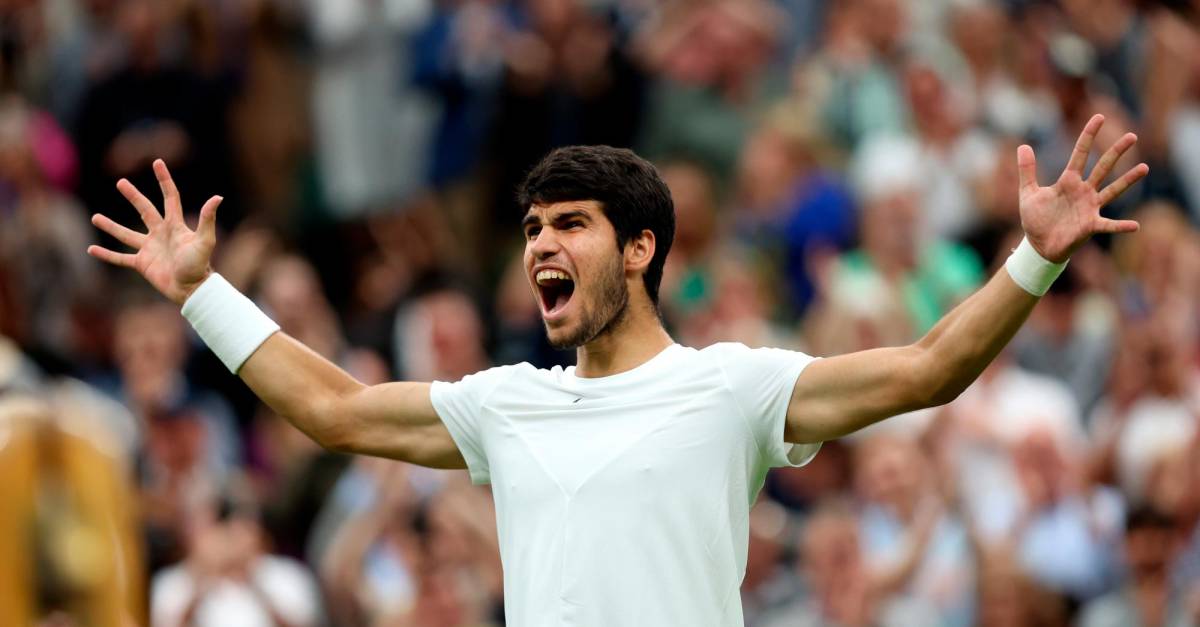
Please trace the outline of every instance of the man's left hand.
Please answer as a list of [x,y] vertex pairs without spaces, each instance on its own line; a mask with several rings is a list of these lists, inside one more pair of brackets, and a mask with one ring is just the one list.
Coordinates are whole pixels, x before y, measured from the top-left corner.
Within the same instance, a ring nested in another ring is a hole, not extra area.
[[1056,263],[1064,261],[1094,234],[1131,232],[1138,230],[1138,223],[1131,220],[1115,220],[1101,217],[1100,210],[1148,173],[1149,169],[1145,163],[1139,163],[1110,184],[1101,188],[1103,182],[1123,154],[1137,142],[1137,136],[1127,132],[1111,146],[1098,161],[1086,179],[1083,172],[1091,151],[1094,140],[1104,121],[1104,116],[1097,114],[1089,120],[1076,143],[1069,162],[1059,179],[1050,186],[1040,187],[1036,179],[1036,162],[1033,150],[1028,144],[1018,147],[1018,162],[1021,224],[1027,238],[1043,258]]

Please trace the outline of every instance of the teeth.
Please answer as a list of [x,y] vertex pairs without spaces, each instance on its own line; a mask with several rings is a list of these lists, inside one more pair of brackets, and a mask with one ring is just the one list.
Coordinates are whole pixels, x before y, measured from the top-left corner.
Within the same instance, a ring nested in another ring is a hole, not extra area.
[[570,278],[563,272],[555,270],[541,270],[536,275],[536,281],[540,284],[545,281],[550,280],[570,280]]

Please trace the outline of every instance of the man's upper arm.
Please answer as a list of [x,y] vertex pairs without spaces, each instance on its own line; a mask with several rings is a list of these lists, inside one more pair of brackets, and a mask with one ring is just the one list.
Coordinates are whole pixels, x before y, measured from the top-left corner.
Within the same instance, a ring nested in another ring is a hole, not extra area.
[[809,462],[819,449],[819,442],[808,446],[796,446],[784,440],[787,412],[795,382],[804,369],[814,362],[814,358],[803,353],[777,348],[751,348],[735,343],[721,343],[706,349],[716,354],[742,418],[745,422],[763,464],[768,467],[801,466]]
[[348,452],[392,458],[434,468],[466,468],[466,463],[454,440],[432,404],[430,383],[392,382],[362,388],[343,399],[335,411],[345,425],[337,448]]
[[785,440],[793,443],[818,442],[843,436],[885,418],[927,406],[934,391],[925,380],[927,352],[917,344],[908,346],[873,349],[821,359],[810,364],[796,380],[787,412]]

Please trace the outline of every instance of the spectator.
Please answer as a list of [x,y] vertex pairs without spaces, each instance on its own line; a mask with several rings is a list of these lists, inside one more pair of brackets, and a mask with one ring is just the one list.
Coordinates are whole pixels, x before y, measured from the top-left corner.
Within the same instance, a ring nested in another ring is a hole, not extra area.
[[1096,471],[1100,479],[1115,482],[1134,503],[1143,503],[1150,470],[1157,459],[1186,445],[1196,433],[1199,402],[1196,367],[1190,360],[1191,336],[1172,331],[1172,324],[1162,316],[1140,325],[1128,325],[1123,335],[1114,377],[1127,377],[1129,381],[1113,386],[1113,393],[1097,407],[1091,426],[1096,442]]
[[1038,584],[1077,602],[1092,598],[1109,589],[1113,582],[1116,569],[1114,554],[1119,542],[1119,527],[1124,511],[1124,503],[1118,491],[1105,487],[1091,488],[1081,484],[1082,470],[1079,459],[1067,457],[1059,443],[1048,432],[1032,432],[1013,447],[1013,460],[1018,481],[1022,490],[1021,512],[1012,533],[1021,565]]
[[801,600],[779,609],[765,616],[761,624],[765,627],[839,625],[891,625],[936,624],[938,620],[937,610],[923,601],[902,593],[895,593],[882,585],[863,558],[859,541],[858,522],[850,511],[841,504],[827,504],[815,512],[806,524],[801,539],[802,571],[806,592]]
[[856,158],[854,179],[862,206],[860,229],[860,247],[843,255],[839,260],[832,288],[859,291],[854,288],[864,283],[879,282],[903,305],[914,335],[918,337],[931,328],[944,312],[969,294],[982,279],[982,265],[968,249],[950,241],[929,237],[930,233],[923,229],[923,207],[918,192],[918,180],[923,175],[918,145],[911,140],[899,138],[883,138],[866,144]]
[[[185,190],[184,205],[195,211],[209,190],[231,190],[230,153],[226,132],[229,89],[211,69],[190,65],[167,45],[181,37],[184,25],[181,5],[144,0],[128,0],[117,5],[112,19],[129,53],[123,63],[110,75],[97,79],[89,86],[81,104],[76,137],[79,147],[82,176],[80,190],[85,206],[96,210],[128,206],[113,188],[113,181],[125,176],[143,190],[157,187],[149,165],[156,157],[175,163],[175,176],[180,188]],[[239,215],[236,199],[222,208],[222,224],[234,224]],[[125,216],[136,219],[132,210]]]
[[82,358],[78,312],[81,307],[96,302],[99,270],[77,254],[79,247],[92,243],[94,237],[85,221],[80,203],[57,185],[69,186],[77,168],[74,146],[48,115],[31,108],[17,96],[6,96],[0,104],[0,184],[4,191],[0,206],[0,273],[7,275],[14,293],[12,319],[9,323],[28,352],[47,367],[58,372],[69,371],[68,362]]
[[768,64],[778,43],[778,13],[772,3],[759,0],[736,2],[724,0],[711,3],[675,5],[669,18],[662,20],[660,28],[647,33],[643,43],[647,62],[659,77],[649,96],[645,131],[640,143],[644,152],[651,158],[685,158],[696,161],[713,173],[721,188],[725,189],[731,181],[745,139],[751,130],[749,120],[787,89],[782,79]]
[[966,527],[942,502],[928,462],[915,441],[903,435],[881,433],[867,436],[858,445],[855,458],[857,492],[864,503],[859,524],[865,558],[883,589],[913,597],[937,610],[942,625],[969,625],[974,612],[971,548]]
[[342,220],[365,215],[407,200],[420,191],[428,170],[428,155],[437,104],[406,80],[412,71],[413,60],[407,45],[430,19],[433,3],[428,0],[387,0],[383,2],[349,1],[307,3],[309,26],[315,47],[315,69],[311,92],[316,163],[323,183],[325,200],[332,215]]
[[791,315],[802,316],[814,297],[814,275],[818,266],[828,262],[828,258],[849,248],[856,236],[856,216],[850,193],[839,177],[825,170],[822,164],[824,139],[818,136],[813,118],[788,108],[781,108],[751,136],[744,147],[738,171],[736,228],[743,241],[766,249],[790,289],[785,302]]
[[1173,527],[1172,520],[1154,509],[1137,509],[1130,513],[1126,523],[1124,557],[1129,574],[1127,586],[1090,603],[1083,609],[1080,621],[1082,627],[1126,626],[1131,625],[1143,626],[1160,625],[1175,627],[1195,624],[1195,618],[1184,604],[1184,600],[1172,595],[1168,577]]
[[1113,305],[1103,294],[1087,291],[1072,270],[1063,274],[1039,303],[1026,325],[1014,340],[1013,349],[1017,363],[1032,372],[1057,378],[1069,387],[1077,404],[1085,414],[1093,408],[1103,394],[1114,349],[1115,313]]
[[223,496],[207,499],[190,512],[188,528],[188,552],[181,563],[164,569],[154,576],[151,586],[151,620],[154,625],[169,627],[188,625],[246,625],[278,627],[304,627],[320,625],[321,611],[316,583],[311,574],[299,563],[266,552],[254,505],[235,497]]
[[908,113],[899,76],[904,47],[909,35],[911,3],[901,0],[847,0],[834,4],[827,17],[828,27],[823,45],[800,70],[799,87],[802,97],[815,99],[822,126],[831,129],[830,136],[838,145],[852,152],[870,136],[902,133],[908,126]]

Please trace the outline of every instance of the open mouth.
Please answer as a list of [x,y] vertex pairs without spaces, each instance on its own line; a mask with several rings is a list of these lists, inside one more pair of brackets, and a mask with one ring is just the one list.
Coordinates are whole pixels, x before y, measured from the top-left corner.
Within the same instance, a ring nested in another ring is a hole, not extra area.
[[552,316],[560,312],[565,308],[574,292],[575,283],[567,274],[561,271],[548,269],[539,271],[535,278],[543,312],[547,316]]

